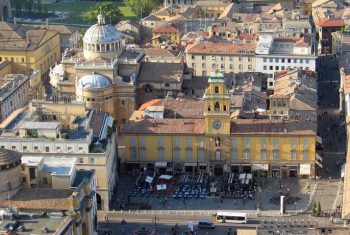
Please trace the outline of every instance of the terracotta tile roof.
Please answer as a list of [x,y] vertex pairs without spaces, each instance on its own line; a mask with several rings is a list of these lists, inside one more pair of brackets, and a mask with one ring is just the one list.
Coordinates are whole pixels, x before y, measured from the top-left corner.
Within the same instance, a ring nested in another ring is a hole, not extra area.
[[227,43],[214,43],[198,42],[200,43],[193,44],[187,47],[186,49],[186,53],[195,54],[225,54],[230,55],[242,53],[253,54],[255,53],[256,45],[256,43],[244,43],[239,44]]
[[274,94],[269,96],[270,100],[272,98],[289,98],[289,96],[288,95],[280,94]]
[[203,113],[204,101],[199,99],[192,99],[189,98],[185,99],[166,99],[162,100],[162,104],[165,108],[165,111],[164,116],[167,118],[174,118],[176,114],[176,118],[184,118],[188,119],[193,118],[203,118]]
[[145,56],[148,57],[154,58],[161,57],[165,57],[170,58],[168,57],[176,58],[178,55],[180,51],[178,50],[173,50],[171,51],[166,49],[160,48],[147,48],[145,49],[144,50]]
[[124,129],[124,133],[128,135],[137,134],[164,134],[168,135],[171,134],[177,135],[175,134],[182,134],[193,135],[204,134],[204,119],[172,119],[166,118],[168,119],[145,119],[134,121],[129,121],[125,124]]
[[46,209],[55,210],[59,209],[62,210],[66,210],[70,209],[70,204],[68,198],[73,194],[73,190],[54,189],[46,188],[22,188],[19,192],[12,197],[10,201],[6,200],[0,200],[0,207],[4,208],[10,204],[12,207],[22,209],[42,209],[42,210]]
[[344,26],[344,20],[342,19],[323,19],[319,20],[317,23],[316,22],[317,26],[322,27],[339,27]]
[[239,37],[240,40],[253,40],[257,39],[257,34],[240,34]]
[[161,105],[162,101],[161,99],[155,99],[151,100],[147,102],[142,104],[138,110],[139,111],[145,111],[149,106],[160,105]]
[[178,33],[179,31],[178,29],[171,25],[161,25],[159,26],[155,28],[154,28],[152,32],[155,33]]
[[315,131],[311,128],[308,122],[292,121],[268,120],[270,119],[237,119],[231,121],[231,134],[250,134],[248,135],[255,134],[257,135],[262,134],[269,134],[290,135],[316,135]]
[[[37,29],[33,27],[25,26],[9,23],[4,21],[0,21],[0,49],[4,49],[27,50],[34,50],[40,46],[43,43],[42,40],[47,33],[53,31],[49,31],[46,29]],[[57,34],[57,32],[54,33]]]
[[140,66],[140,69],[137,81],[138,83],[147,82],[151,82],[162,83],[166,82],[177,83],[181,83],[184,71],[184,65],[181,63],[171,63],[149,62],[142,62]]

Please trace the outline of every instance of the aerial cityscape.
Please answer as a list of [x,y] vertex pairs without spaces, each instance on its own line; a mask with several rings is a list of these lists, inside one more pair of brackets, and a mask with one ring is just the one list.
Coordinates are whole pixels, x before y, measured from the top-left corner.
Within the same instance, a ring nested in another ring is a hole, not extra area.
[[350,235],[350,143],[350,0],[116,0],[0,0],[0,235],[23,235],[36,234],[71,235],[283,235],[295,234],[316,235]]

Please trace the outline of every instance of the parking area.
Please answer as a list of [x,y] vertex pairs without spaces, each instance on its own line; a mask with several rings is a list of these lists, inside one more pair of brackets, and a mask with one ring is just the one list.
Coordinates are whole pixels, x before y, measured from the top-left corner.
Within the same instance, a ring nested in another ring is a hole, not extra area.
[[113,206],[114,209],[131,209],[174,210],[232,210],[273,211],[279,211],[280,196],[284,194],[286,210],[292,211],[305,209],[309,202],[311,193],[317,181],[310,179],[257,178],[245,173],[241,174],[236,173],[226,174],[222,176],[210,176],[205,173],[190,173],[180,174],[173,177],[166,175],[156,175],[152,172],[145,172],[139,175],[133,175],[129,174],[120,176],[118,190]]

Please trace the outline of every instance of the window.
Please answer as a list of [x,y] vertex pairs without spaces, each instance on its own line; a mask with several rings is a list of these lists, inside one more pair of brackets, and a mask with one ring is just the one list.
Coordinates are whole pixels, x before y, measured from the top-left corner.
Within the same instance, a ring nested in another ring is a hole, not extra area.
[[180,139],[176,138],[174,140],[174,145],[175,147],[179,147],[179,140]]
[[27,146],[23,146],[23,151],[26,151],[27,150]]
[[239,66],[239,70],[242,70],[243,69],[243,65],[241,63]]
[[279,70],[279,66],[275,66],[275,70]]
[[306,64],[309,64],[309,59],[306,59]]
[[159,148],[158,151],[158,160],[164,160],[165,154],[164,148]]
[[300,63],[303,63],[303,59],[300,59]]
[[269,70],[273,70],[273,66],[269,66]]
[[221,56],[221,61],[224,61],[224,56]]
[[199,152],[199,160],[201,161],[205,161],[205,153],[203,149],[200,149]]
[[262,139],[260,140],[261,148],[264,149],[267,147],[267,140],[266,139]]
[[267,66],[263,66],[263,69],[266,70],[267,70]]
[[243,159],[245,160],[249,160],[250,158],[250,151],[249,150],[245,150],[243,154]]
[[131,138],[130,139],[130,146],[135,147],[136,145],[136,139],[137,138],[133,137]]
[[188,138],[186,140],[186,147],[192,147],[192,139]]
[[82,164],[84,163],[84,159],[83,158],[79,158],[79,163]]
[[214,108],[215,113],[216,112],[220,111],[220,106],[219,102],[216,102]]
[[293,62],[296,63],[297,63],[297,59],[294,59]]
[[29,170],[30,181],[31,180],[36,179],[36,171],[34,167],[30,167]]
[[205,60],[205,56],[203,55],[201,56],[202,60]]
[[252,70],[252,65],[248,65],[248,70]]
[[236,149],[238,146],[238,144],[237,139],[233,139],[232,138],[231,143],[232,148]]
[[304,161],[308,161],[309,159],[309,155],[308,151],[303,151],[303,159]]
[[233,64],[229,64],[229,69],[233,70],[231,69],[233,69]]
[[25,183],[26,183],[26,177],[22,177],[22,182]]
[[95,163],[95,159],[94,158],[90,158],[89,161],[90,164],[94,164]]
[[43,182],[44,184],[48,184],[48,179],[45,177],[43,177]]
[[164,139],[160,138],[158,140],[158,146],[164,146]]
[[293,161],[297,160],[297,152],[294,150],[293,150],[289,153],[291,153],[291,160]]
[[291,142],[291,148],[294,149],[298,146],[297,145],[296,139],[292,139]]
[[279,58],[275,58],[275,62],[278,63],[279,63]]
[[16,150],[16,146],[12,146],[12,150]]
[[219,93],[219,87],[217,86],[215,86],[214,91],[216,94]]
[[287,62],[290,63],[291,63],[291,59],[288,59]]
[[146,146],[145,139],[144,137],[141,137],[140,141],[140,145],[143,147],[145,147]]
[[267,59],[265,58],[263,58],[263,62],[267,62]]
[[204,63],[202,63],[202,68],[205,69],[206,68],[206,64]]
[[194,62],[193,64],[192,62],[191,68],[195,68],[196,67]]
[[139,151],[140,158],[144,160],[146,159],[146,150],[143,148],[142,147]]
[[273,153],[273,160],[275,161],[279,160],[279,151],[278,150],[274,150]]
[[212,65],[212,68],[217,68],[217,66],[214,62]]
[[191,55],[191,59],[194,60],[195,58],[195,56],[193,55]]
[[238,61],[241,62],[242,61],[242,57],[240,56],[239,55]]
[[238,160],[238,151],[236,150],[232,150],[231,152],[231,156],[232,160]]
[[180,151],[181,150],[177,149],[174,151],[174,156],[176,160],[180,160]]
[[285,59],[283,57],[281,60],[282,63],[285,63]]
[[38,146],[34,146],[34,150],[38,150]]
[[281,70],[285,70],[285,66],[281,66]]
[[308,141],[309,140],[305,139],[303,141],[303,146],[304,148],[308,148],[309,144],[308,145]]
[[83,150],[83,147],[79,147],[78,150],[81,151]]
[[278,148],[279,146],[279,139],[274,139],[273,142],[273,146],[274,148]]
[[200,148],[203,148],[204,146],[204,139],[199,139],[199,143],[198,143]]
[[269,58],[269,62],[273,62],[273,58]]
[[135,160],[137,157],[137,152],[135,147],[131,147],[130,150],[131,159]]
[[245,148],[249,148],[250,146],[250,140],[248,139],[244,139],[244,146]]
[[123,100],[121,100],[121,106],[124,107],[125,105],[125,101]]
[[248,62],[251,62],[252,61],[252,57],[249,56],[248,58]]
[[223,64],[220,65],[221,70],[224,70],[225,69],[225,65]]
[[261,160],[267,160],[267,151],[265,150],[261,150]]
[[186,159],[188,160],[192,160],[192,150],[188,149],[187,151],[186,149]]

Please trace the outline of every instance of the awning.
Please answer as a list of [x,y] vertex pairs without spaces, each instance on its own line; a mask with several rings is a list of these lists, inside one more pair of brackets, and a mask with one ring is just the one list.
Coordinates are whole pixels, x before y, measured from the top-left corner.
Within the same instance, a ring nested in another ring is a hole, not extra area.
[[271,168],[273,170],[280,170],[280,166],[278,165],[272,165]]
[[168,167],[167,166],[167,162],[165,161],[156,161],[155,163],[155,167],[164,168]]
[[300,164],[300,175],[310,175],[311,172],[311,168],[310,164]]
[[145,182],[150,183],[154,182],[153,181],[153,177],[147,176],[145,180]]
[[298,165],[291,165],[290,167],[289,165],[289,170],[297,170],[298,169]]
[[205,163],[199,163],[199,166],[207,166],[209,164]]
[[323,162],[323,159],[320,155],[316,153],[316,160],[320,162]]
[[323,168],[323,166],[322,162],[320,162],[316,160],[315,163],[321,168]]
[[169,180],[173,178],[173,176],[169,175],[163,175],[159,176],[159,179],[164,179]]
[[253,164],[241,164],[241,166],[251,166]]
[[181,163],[178,163],[174,164],[174,169],[182,169],[182,164]]
[[197,166],[197,163],[184,163],[184,166]]
[[268,164],[252,164],[252,171],[257,171],[268,170]]
[[161,185],[156,185],[158,191],[165,190],[166,190],[167,186],[166,188],[166,184],[159,184]]
[[240,165],[241,164],[237,164],[231,163],[231,166],[235,166],[239,167]]
[[317,136],[316,139],[317,143],[322,144],[323,142],[321,137]]

